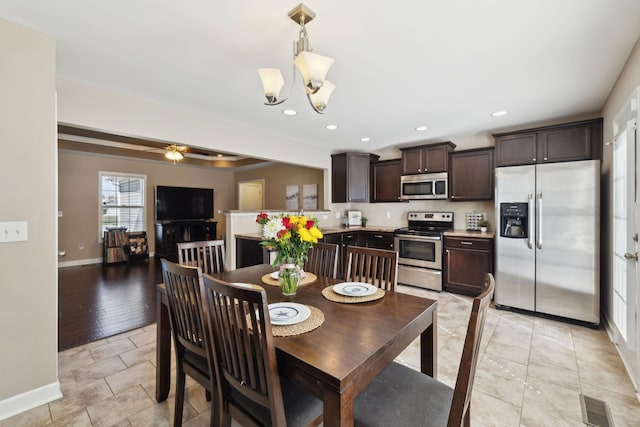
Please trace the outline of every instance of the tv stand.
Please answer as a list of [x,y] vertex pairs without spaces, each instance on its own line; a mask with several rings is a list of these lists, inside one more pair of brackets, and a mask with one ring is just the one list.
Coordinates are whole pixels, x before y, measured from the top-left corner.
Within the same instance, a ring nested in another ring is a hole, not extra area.
[[173,221],[159,222],[155,224],[155,256],[159,258],[166,258],[173,261],[177,261],[178,257],[177,243],[210,240],[215,240],[217,235],[216,230],[217,222],[205,220],[192,220],[190,221]]

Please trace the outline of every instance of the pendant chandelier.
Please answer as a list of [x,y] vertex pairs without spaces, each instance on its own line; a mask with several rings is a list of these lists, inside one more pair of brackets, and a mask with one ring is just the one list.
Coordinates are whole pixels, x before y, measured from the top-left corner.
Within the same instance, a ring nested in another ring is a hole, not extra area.
[[[296,67],[302,76],[305,92],[312,107],[317,113],[323,113],[326,108],[328,100],[335,88],[334,84],[325,79],[329,69],[334,62],[333,58],[328,57],[313,53],[305,25],[315,18],[315,13],[302,3],[288,13],[289,18],[299,24],[299,38],[294,44],[293,78],[289,97],[295,86]],[[280,98],[280,92],[285,83],[280,68],[259,68],[258,72],[262,82],[266,99],[265,105],[279,105],[289,98]]]

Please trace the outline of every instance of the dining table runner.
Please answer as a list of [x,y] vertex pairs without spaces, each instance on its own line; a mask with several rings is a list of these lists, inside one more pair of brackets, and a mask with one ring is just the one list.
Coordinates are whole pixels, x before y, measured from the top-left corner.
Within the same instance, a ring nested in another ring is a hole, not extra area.
[[342,295],[334,291],[332,286],[325,287],[322,291],[322,295],[328,300],[333,302],[346,303],[359,303],[372,301],[380,299],[384,297],[385,293],[383,289],[378,288],[376,292],[370,295],[362,296],[352,296]]

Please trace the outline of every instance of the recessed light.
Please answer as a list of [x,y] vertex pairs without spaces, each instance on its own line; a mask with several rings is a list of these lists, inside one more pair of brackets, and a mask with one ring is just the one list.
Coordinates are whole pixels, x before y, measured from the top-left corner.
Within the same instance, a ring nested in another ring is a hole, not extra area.
[[217,157],[223,157],[223,155],[221,154],[217,154]]
[[329,130],[335,130],[339,127],[337,125],[333,124],[328,124],[330,125],[326,125],[325,128]]
[[297,111],[289,109],[285,109],[287,110],[283,110],[283,114],[290,116],[293,116],[298,114]]
[[363,142],[368,142],[372,139],[368,137],[362,137],[361,140]]
[[497,117],[504,116],[508,114],[508,111],[504,110],[502,110],[491,113],[492,118],[493,117]]
[[415,128],[416,131],[421,132],[428,130],[428,127],[426,126],[420,126]]

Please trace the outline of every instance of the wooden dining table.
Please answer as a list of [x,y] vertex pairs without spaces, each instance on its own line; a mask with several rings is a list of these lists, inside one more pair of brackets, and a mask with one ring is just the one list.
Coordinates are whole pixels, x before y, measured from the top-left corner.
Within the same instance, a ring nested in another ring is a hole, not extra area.
[[[279,287],[261,283],[262,276],[274,270],[269,264],[263,264],[211,275],[225,281],[258,284],[264,287],[269,303],[292,301],[317,308],[324,314],[324,323],[316,329],[299,335],[274,338],[278,356],[278,368],[280,373],[315,394],[324,404],[323,422],[325,427],[344,426],[353,426],[353,410],[355,397],[390,363],[417,338],[420,337],[420,364],[422,373],[435,377],[437,361],[437,301],[399,292],[387,291],[382,299],[354,304],[333,302],[325,298],[321,293],[324,288],[342,282],[335,279],[320,276],[313,282],[299,287],[295,297],[284,297]],[[157,336],[156,399],[159,403],[168,397],[171,372],[171,334],[166,295],[164,284],[157,286]]]

